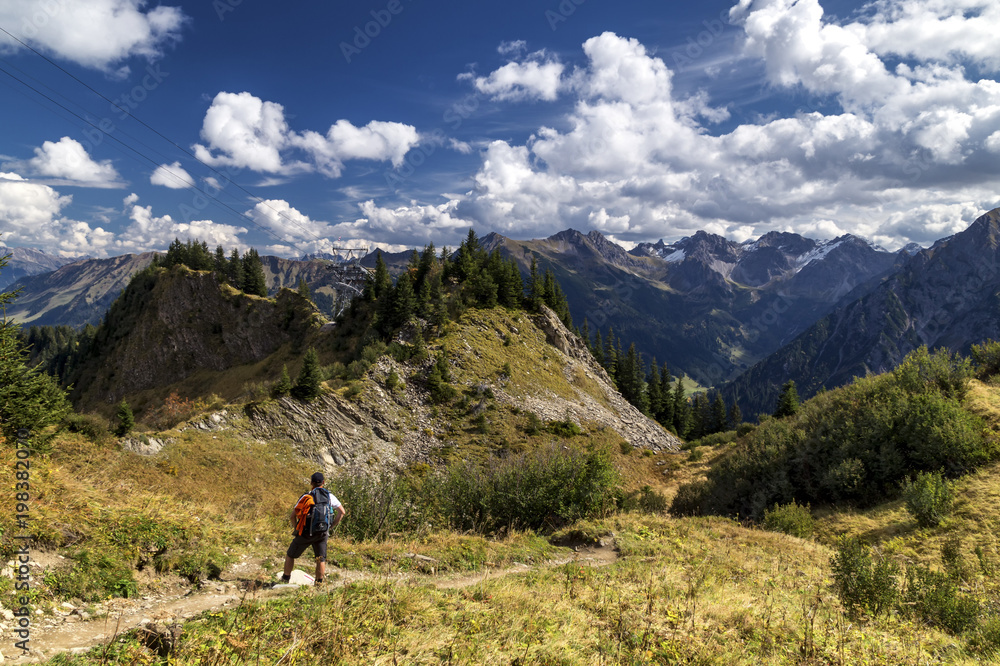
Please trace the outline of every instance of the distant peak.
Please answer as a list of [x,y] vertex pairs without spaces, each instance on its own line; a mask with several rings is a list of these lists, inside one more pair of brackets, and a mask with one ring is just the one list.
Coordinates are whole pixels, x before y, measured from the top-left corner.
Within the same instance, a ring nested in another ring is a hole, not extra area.
[[559,241],[578,242],[584,238],[583,234],[575,229],[569,228],[552,235],[547,240]]

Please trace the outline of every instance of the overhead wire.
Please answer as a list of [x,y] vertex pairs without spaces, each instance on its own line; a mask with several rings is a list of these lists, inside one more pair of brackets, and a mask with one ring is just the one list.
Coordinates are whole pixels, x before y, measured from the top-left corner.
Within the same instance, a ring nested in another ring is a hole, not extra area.
[[[288,223],[316,241],[324,239],[291,218],[281,210],[274,207],[266,200],[253,193],[213,166],[201,160],[189,150],[171,139],[133,113],[131,110],[127,110],[81,79],[39,51],[23,41],[0,25],[0,31],[56,68],[134,120],[167,142],[216,174],[232,184],[258,204],[262,204]],[[293,242],[282,240],[288,242],[300,250]],[[263,229],[262,225],[252,222],[257,226]],[[251,219],[244,215],[245,219]]]
[[[258,223],[250,217],[210,194],[191,181],[188,186],[230,211],[240,218],[248,221],[255,226],[280,242],[289,242],[279,236],[272,230]],[[98,125],[89,119],[77,113],[9,72],[0,66],[0,72],[11,78],[91,126],[101,131]],[[159,168],[157,162],[113,135],[105,133],[108,138]],[[186,182],[175,174],[174,173],[179,182]],[[296,244],[290,243],[299,250],[303,251]]]

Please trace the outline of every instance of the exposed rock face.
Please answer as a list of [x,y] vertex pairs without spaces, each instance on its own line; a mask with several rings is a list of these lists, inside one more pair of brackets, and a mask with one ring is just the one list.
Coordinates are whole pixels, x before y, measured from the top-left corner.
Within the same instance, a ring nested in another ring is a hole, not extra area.
[[99,329],[92,347],[93,356],[87,361],[72,382],[76,387],[74,397],[76,401],[114,403],[126,395],[176,382],[202,370],[222,370],[263,359],[290,340],[299,339],[316,323],[312,306],[293,291],[284,290],[273,300],[250,296],[220,285],[211,273],[193,272],[184,267],[175,267],[135,281],[109,311],[107,319]]
[[[247,406],[244,418],[229,421],[209,418],[194,425],[200,428],[232,427],[243,430],[247,436],[259,439],[288,441],[302,454],[328,470],[342,468],[358,474],[376,474],[382,470],[395,470],[413,463],[433,461],[432,454],[447,442],[450,423],[435,415],[422,381],[407,381],[394,391],[385,389],[385,378],[394,370],[399,377],[425,376],[434,361],[430,358],[422,367],[404,367],[386,355],[369,371],[362,398],[355,403],[335,393],[327,393],[311,403],[302,403],[291,398]],[[579,340],[566,329],[553,312],[547,309],[533,320],[553,347],[550,352],[558,355],[561,372],[568,382],[582,373],[595,382],[600,393],[594,396],[580,388],[572,400],[541,390],[514,395],[501,379],[477,377],[472,383],[491,390],[498,403],[532,411],[545,421],[570,419],[588,428],[610,428],[635,447],[656,450],[676,450],[680,440],[640,413],[615,390],[603,368],[596,363]]]
[[826,316],[766,360],[758,364],[722,391],[728,399],[739,399],[744,415],[773,410],[780,386],[789,379],[796,381],[800,398],[809,397],[821,387],[831,388],[848,382],[854,377],[891,370],[910,352],[923,345],[963,352],[987,338],[1000,338],[1000,208],[981,216],[968,229],[913,256],[903,267],[865,295]]
[[545,334],[548,342],[566,357],[564,375],[570,379],[578,368],[598,383],[612,409],[605,407],[592,396],[580,391],[580,402],[576,403],[553,396],[547,399],[531,396],[524,398],[531,409],[547,420],[566,418],[567,413],[577,420],[596,422],[614,430],[633,446],[655,450],[676,450],[682,443],[680,439],[643,414],[626,400],[621,395],[613,386],[604,368],[595,361],[580,339],[568,331],[552,310],[543,307],[543,312],[533,320]]

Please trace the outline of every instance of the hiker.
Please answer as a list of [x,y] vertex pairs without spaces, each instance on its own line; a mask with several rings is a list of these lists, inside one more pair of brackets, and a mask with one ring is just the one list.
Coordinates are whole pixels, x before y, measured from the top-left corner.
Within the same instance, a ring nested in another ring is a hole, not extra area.
[[347,513],[336,497],[324,488],[325,478],[322,472],[316,472],[311,477],[311,491],[300,497],[290,512],[289,517],[293,530],[294,538],[287,550],[281,582],[288,583],[294,566],[294,562],[311,544],[316,559],[315,584],[321,584],[324,580],[329,529],[336,527]]

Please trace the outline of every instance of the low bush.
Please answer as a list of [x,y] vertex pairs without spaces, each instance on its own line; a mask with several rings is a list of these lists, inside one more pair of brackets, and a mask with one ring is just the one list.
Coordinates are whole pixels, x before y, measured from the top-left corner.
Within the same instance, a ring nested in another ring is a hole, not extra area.
[[99,416],[92,414],[80,414],[73,412],[69,412],[63,419],[62,424],[68,431],[81,434],[94,442],[100,442],[108,439],[110,435],[106,420]]
[[637,511],[650,514],[660,514],[665,513],[668,507],[668,503],[666,497],[652,488],[651,486],[645,485],[641,489],[622,495],[618,502],[618,506],[619,510],[628,512]]
[[873,557],[870,548],[859,539],[845,536],[838,542],[836,552],[831,560],[835,589],[842,604],[849,616],[856,618],[866,613],[874,616],[889,611],[894,605],[899,596],[897,578],[900,574],[900,568],[896,563],[883,556]]
[[902,494],[907,510],[916,520],[921,527],[934,527],[940,524],[951,512],[953,504],[953,494],[952,484],[944,478],[940,472],[917,473],[915,480],[906,479],[902,488]]
[[784,505],[775,504],[773,508],[765,512],[762,523],[764,529],[783,533],[800,538],[807,538],[812,535],[814,528],[814,521],[808,504],[801,505],[794,501]]
[[575,422],[568,420],[549,421],[544,428],[551,434],[566,438],[571,438],[582,434],[583,430]]
[[618,476],[606,451],[585,451],[572,447],[566,450],[560,445],[552,444],[546,447],[501,459],[494,458],[481,465],[468,462],[453,466],[441,477],[437,478],[431,491],[440,514],[450,527],[462,530],[471,530],[486,534],[495,534],[515,529],[550,530],[582,518],[600,515],[614,508],[614,498],[617,491]]
[[993,340],[988,340],[980,345],[973,345],[971,349],[974,371],[979,379],[987,379],[1000,373],[1000,342]]
[[939,627],[953,634],[959,634],[975,628],[978,624],[981,608],[979,600],[960,590],[956,581],[945,573],[937,572],[921,566],[912,566],[907,572],[903,608],[908,608],[913,616],[930,625]]

